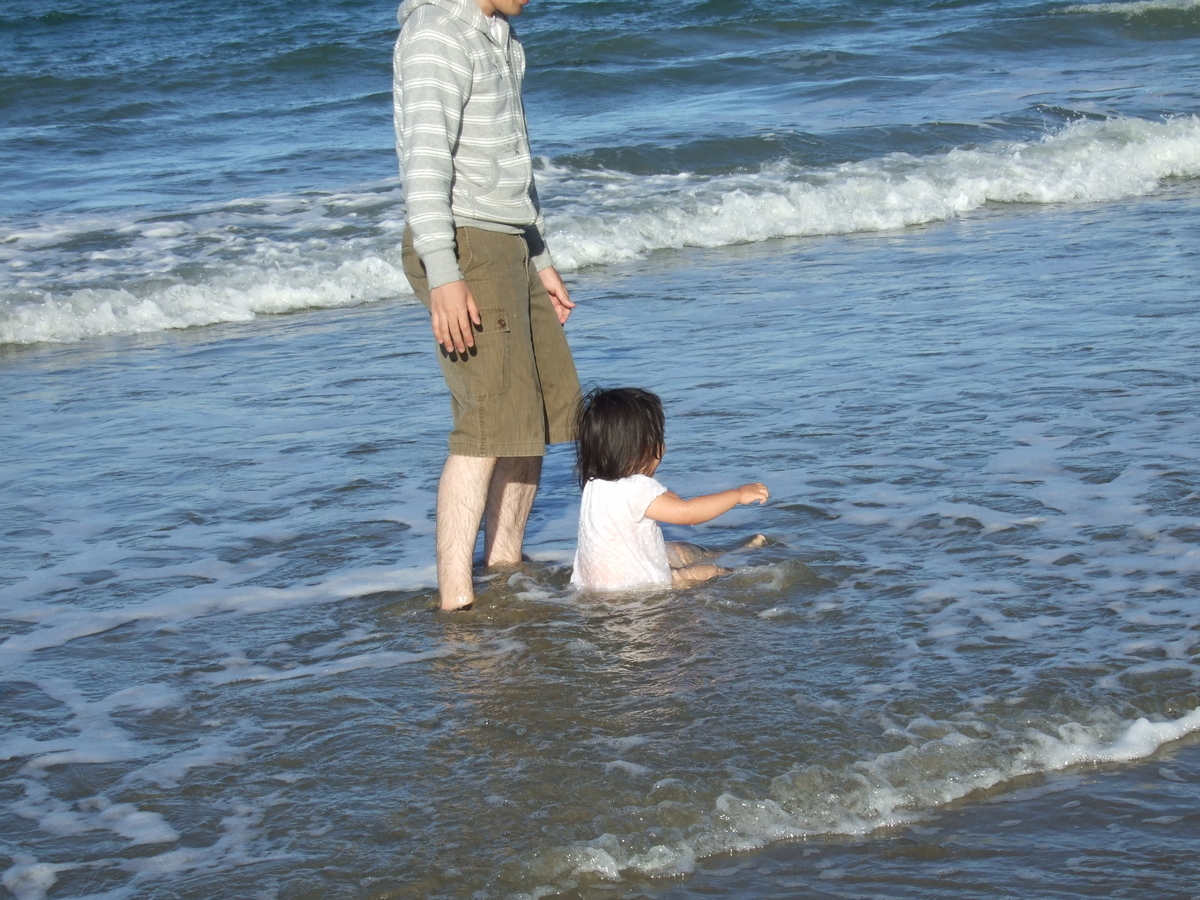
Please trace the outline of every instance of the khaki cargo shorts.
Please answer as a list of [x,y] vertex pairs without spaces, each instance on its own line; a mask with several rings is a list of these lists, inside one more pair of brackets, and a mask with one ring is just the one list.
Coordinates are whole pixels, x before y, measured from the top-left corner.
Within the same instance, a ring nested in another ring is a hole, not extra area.
[[[474,228],[456,229],[458,264],[475,298],[483,324],[475,332],[475,347],[460,355],[435,344],[442,373],[450,391],[454,427],[449,436],[450,454],[478,457],[544,456],[546,445],[573,440],[580,389],[573,358],[549,296],[530,261],[526,237]],[[431,303],[425,269],[413,247],[410,229],[405,230],[402,247],[403,268],[415,294],[428,310]]]

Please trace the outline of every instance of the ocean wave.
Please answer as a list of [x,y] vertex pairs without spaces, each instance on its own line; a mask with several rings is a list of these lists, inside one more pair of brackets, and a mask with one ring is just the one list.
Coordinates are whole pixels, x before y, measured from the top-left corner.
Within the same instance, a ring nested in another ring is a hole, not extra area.
[[0,308],[0,343],[72,342],[102,336],[125,335],[252,320],[259,315],[286,313],[306,309],[352,306],[395,296],[400,285],[406,285],[403,274],[392,262],[373,255],[343,263],[326,272],[299,271],[270,273],[255,280],[243,273],[198,284],[175,284],[143,295],[123,288],[87,288],[22,304],[9,304]]
[[1127,118],[1074,122],[1038,141],[992,143],[923,157],[900,153],[820,170],[782,163],[749,173],[701,179],[686,174],[637,177],[614,171],[586,172],[548,168],[539,183],[548,182],[549,208],[562,210],[549,218],[553,251],[562,268],[569,270],[592,264],[633,259],[655,250],[690,246],[715,247],[787,237],[881,231],[950,219],[993,203],[1046,204],[1111,201],[1153,193],[1165,179],[1200,177],[1200,118],[1193,116],[1158,122]]
[[[1047,204],[1112,201],[1151,194],[1167,179],[1200,177],[1200,118],[1191,116],[1159,121],[1125,118],[1074,122],[1039,140],[994,142],[923,156],[901,153],[821,168],[783,160],[741,173],[702,177],[692,173],[642,174],[543,163],[538,185],[545,200],[549,237],[559,269],[569,272],[591,265],[637,259],[659,249],[712,248],[789,237],[883,231],[951,219],[993,203]],[[62,342],[252,320],[258,315],[347,306],[412,295],[399,265],[398,245],[404,221],[400,192],[389,182],[350,193],[268,198],[144,220],[45,221],[0,238],[0,344]]]
[[0,343],[72,342],[100,336],[125,335],[252,320],[259,315],[351,306],[397,296],[412,296],[398,263],[403,214],[399,191],[390,184],[364,186],[357,194],[336,193],[240,200],[217,206],[187,210],[173,216],[50,218],[12,230],[0,239]]

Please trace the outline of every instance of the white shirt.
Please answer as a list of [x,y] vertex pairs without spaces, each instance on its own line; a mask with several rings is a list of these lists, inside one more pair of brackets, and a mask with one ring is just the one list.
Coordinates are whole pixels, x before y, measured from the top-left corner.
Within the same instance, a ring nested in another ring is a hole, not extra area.
[[615,481],[592,479],[585,484],[581,503],[577,549],[571,583],[585,589],[600,590],[618,590],[671,585],[672,578],[663,535],[658,523],[644,516],[648,506],[668,489],[647,475],[637,474]]

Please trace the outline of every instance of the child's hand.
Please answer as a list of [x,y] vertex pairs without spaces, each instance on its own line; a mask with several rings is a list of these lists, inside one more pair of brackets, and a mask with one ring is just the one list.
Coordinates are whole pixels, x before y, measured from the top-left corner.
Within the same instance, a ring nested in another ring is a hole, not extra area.
[[769,492],[767,488],[764,484],[757,482],[743,485],[738,488],[738,505],[745,505],[757,502],[761,504],[765,502],[769,497]]

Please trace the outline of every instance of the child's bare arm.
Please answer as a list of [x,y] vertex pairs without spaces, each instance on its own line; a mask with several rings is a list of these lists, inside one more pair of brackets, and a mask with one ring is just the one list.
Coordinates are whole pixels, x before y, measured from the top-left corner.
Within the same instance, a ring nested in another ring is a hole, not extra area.
[[764,503],[769,497],[768,489],[761,483],[751,483],[732,489],[687,500],[670,491],[658,496],[647,509],[646,516],[658,522],[680,525],[694,525],[710,521],[738,505],[754,503]]

